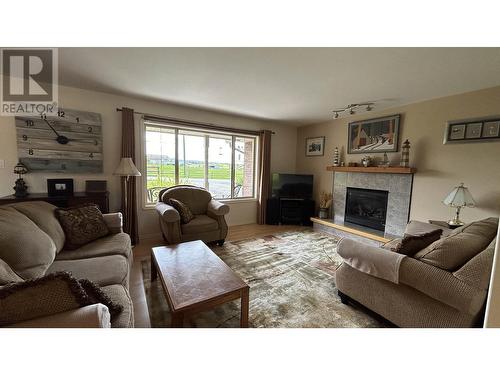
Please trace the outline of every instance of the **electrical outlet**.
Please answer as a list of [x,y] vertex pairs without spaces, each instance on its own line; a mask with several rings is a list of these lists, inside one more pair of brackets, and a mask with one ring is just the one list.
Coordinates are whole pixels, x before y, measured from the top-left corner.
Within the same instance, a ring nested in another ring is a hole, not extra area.
[[0,169],[4,169],[5,167],[5,160],[1,159],[0,160]]

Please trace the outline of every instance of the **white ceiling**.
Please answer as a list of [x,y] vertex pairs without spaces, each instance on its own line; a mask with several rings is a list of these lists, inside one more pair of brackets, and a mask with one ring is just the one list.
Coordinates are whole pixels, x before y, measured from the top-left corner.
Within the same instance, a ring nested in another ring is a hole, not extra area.
[[362,101],[380,101],[375,110],[500,85],[500,48],[59,48],[60,84],[111,93],[122,94],[259,118],[287,122],[296,125],[325,121],[332,118],[331,109]]

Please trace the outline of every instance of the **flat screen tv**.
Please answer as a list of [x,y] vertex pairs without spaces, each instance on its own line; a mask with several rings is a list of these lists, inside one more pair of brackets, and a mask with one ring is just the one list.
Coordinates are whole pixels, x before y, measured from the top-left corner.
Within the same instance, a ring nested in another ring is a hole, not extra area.
[[273,173],[272,178],[272,197],[277,198],[306,199],[311,199],[313,192],[313,175],[284,174],[280,173]]

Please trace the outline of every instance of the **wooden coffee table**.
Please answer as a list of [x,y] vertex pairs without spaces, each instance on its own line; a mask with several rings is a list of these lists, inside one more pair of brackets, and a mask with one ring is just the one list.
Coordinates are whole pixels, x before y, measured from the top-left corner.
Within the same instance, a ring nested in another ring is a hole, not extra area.
[[241,298],[241,312],[240,327],[248,328],[249,296],[249,286],[239,277],[210,249],[201,241],[192,241],[179,244],[152,248],[151,259],[151,278],[152,282],[159,275],[167,301],[171,310],[172,318],[171,327],[183,327],[184,316],[210,309],[227,302]]

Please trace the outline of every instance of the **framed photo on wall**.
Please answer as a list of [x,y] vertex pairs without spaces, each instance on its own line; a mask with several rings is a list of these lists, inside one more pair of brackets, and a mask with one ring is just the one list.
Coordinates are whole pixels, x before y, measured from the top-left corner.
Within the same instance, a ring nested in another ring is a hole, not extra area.
[[348,128],[348,154],[384,153],[385,152],[397,152],[399,145],[399,136],[400,114],[372,119],[349,123]]
[[495,117],[489,117],[455,121],[449,121],[446,125],[443,144],[478,142],[500,141],[500,116]]
[[325,137],[309,137],[311,138],[306,138],[306,153],[305,151],[306,156],[324,156]]

